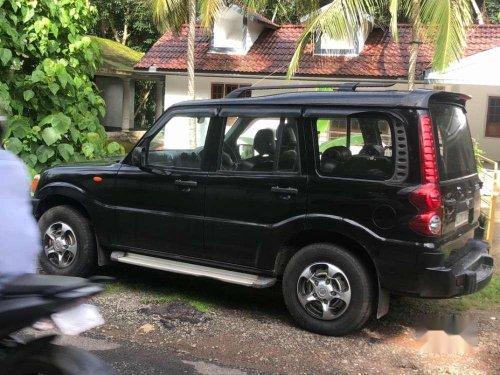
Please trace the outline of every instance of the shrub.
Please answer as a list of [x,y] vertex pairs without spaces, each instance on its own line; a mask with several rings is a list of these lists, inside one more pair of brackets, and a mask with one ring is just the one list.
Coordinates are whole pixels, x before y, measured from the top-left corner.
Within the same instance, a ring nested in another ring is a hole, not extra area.
[[121,151],[122,147],[113,142],[108,144],[105,131],[99,120],[105,113],[104,103],[91,79],[101,61],[100,51],[90,38],[85,35],[95,20],[95,9],[84,0],[0,0],[0,104],[9,117],[4,147],[21,157],[32,171],[38,171],[43,168],[61,163],[97,158]]

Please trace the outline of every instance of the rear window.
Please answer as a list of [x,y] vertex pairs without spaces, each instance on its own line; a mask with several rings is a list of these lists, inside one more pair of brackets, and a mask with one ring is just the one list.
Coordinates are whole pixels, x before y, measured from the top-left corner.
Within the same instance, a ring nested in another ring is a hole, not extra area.
[[430,106],[431,117],[437,132],[438,154],[438,158],[441,180],[449,180],[465,176],[476,173],[475,157],[474,157],[472,140],[465,113],[465,111],[460,107],[448,104],[434,104]]

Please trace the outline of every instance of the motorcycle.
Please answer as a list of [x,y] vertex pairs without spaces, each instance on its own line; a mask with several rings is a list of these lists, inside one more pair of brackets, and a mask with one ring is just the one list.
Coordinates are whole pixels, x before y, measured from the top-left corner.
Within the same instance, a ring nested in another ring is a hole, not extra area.
[[0,374],[26,375],[30,374],[59,375],[92,374],[115,374],[114,370],[108,365],[93,355],[83,350],[71,347],[60,346],[53,343],[57,335],[53,334],[27,341],[20,339],[15,333],[25,328],[34,326],[45,329],[56,327],[62,334],[75,335],[105,323],[96,307],[86,303],[89,298],[101,292],[104,288],[91,280],[74,277],[26,274],[18,277],[4,286],[0,290]]

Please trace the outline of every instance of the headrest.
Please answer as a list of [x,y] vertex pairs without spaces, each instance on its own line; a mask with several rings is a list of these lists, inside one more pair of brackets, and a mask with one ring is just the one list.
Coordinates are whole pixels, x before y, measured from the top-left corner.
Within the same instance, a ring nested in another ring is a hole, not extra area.
[[274,131],[271,129],[260,129],[256,134],[254,140],[254,149],[261,155],[270,155],[274,154],[276,146],[274,135]]
[[322,160],[327,160],[344,161],[351,157],[352,155],[351,151],[346,147],[344,146],[333,146],[324,151],[322,155]]
[[297,139],[294,131],[292,126],[288,125],[284,126],[282,136],[282,145],[284,146],[295,147],[297,143]]
[[359,153],[359,155],[376,156],[384,156],[384,147],[380,145],[369,144],[365,144]]

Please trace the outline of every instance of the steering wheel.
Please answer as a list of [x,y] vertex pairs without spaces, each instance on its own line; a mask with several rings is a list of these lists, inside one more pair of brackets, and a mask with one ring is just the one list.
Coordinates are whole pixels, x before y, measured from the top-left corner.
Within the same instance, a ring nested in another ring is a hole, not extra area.
[[240,158],[238,157],[240,156],[235,154],[231,147],[230,147],[225,143],[224,142],[222,151],[228,154],[230,157],[233,163],[237,163],[237,162]]

